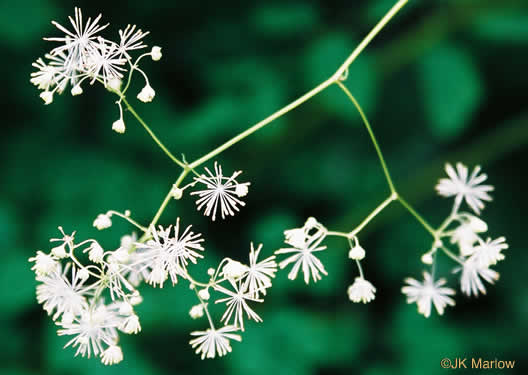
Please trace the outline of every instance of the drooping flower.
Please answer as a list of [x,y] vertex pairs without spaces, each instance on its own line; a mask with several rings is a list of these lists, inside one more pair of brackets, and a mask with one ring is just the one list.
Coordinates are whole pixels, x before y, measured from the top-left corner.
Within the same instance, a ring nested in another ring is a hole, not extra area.
[[37,276],[36,280],[42,283],[37,286],[36,293],[38,303],[42,304],[44,309],[50,315],[55,312],[52,318],[56,320],[64,313],[71,313],[74,315],[79,315],[83,309],[87,308],[87,302],[86,297],[90,295],[90,287],[84,285],[84,281],[79,276],[76,267],[68,263],[63,270],[58,262],[55,268],[50,272],[44,275]]
[[312,217],[313,221],[309,219],[303,228],[298,228],[291,230],[285,232],[286,240],[285,242],[295,247],[292,248],[283,248],[275,251],[275,254],[287,254],[292,253],[294,254],[279,263],[280,270],[284,268],[291,263],[294,265],[288,275],[289,280],[294,280],[301,268],[304,275],[304,280],[307,285],[311,276],[314,282],[316,282],[321,279],[321,274],[328,275],[322,263],[313,253],[325,250],[327,246],[318,246],[325,237],[327,232],[325,228],[319,224]]
[[110,346],[115,345],[118,336],[117,329],[122,320],[112,311],[102,304],[97,307],[93,306],[83,309],[73,322],[69,323],[58,323],[63,328],[58,330],[58,335],[75,335],[65,346],[78,347],[75,355],[87,356],[89,359],[91,355],[97,356],[105,350],[103,345]]
[[416,302],[418,307],[418,312],[428,318],[431,313],[431,305],[433,303],[439,315],[443,315],[445,307],[446,305],[455,306],[455,301],[449,296],[455,294],[455,290],[443,286],[447,283],[445,279],[438,279],[436,282],[428,272],[424,272],[424,281],[422,283],[412,278],[406,278],[405,281],[409,285],[402,287],[402,293],[406,294],[407,298],[407,303],[412,303]]
[[360,302],[367,303],[373,300],[375,297],[376,288],[368,281],[361,277],[356,277],[356,278],[353,284],[349,286],[348,290],[347,290],[349,298],[352,302],[356,303]]
[[59,263],[55,260],[53,256],[46,254],[41,251],[37,251],[36,256],[29,258],[29,262],[35,262],[31,270],[35,271],[37,276],[44,276],[48,274],[54,270],[59,266]]
[[145,243],[136,243],[137,248],[133,263],[129,265],[133,272],[140,273],[145,270],[149,271],[146,281],[154,285],[158,284],[162,287],[165,280],[169,275],[173,284],[177,283],[177,276],[187,278],[187,267],[189,262],[196,264],[198,258],[204,258],[198,251],[205,250],[201,244],[204,240],[199,233],[195,233],[190,230],[192,226],[188,226],[180,235],[180,220],[178,217],[174,228],[174,236],[171,236],[172,226],[165,228],[159,226],[157,230],[151,226],[150,231],[153,238]]
[[116,345],[110,345],[101,355],[101,362],[105,365],[111,365],[116,364],[122,361],[123,359],[123,355],[121,347],[120,347]]
[[489,283],[492,284],[499,279],[499,273],[491,269],[487,266],[483,268],[474,255],[465,260],[462,268],[461,283],[461,291],[468,296],[475,295],[473,296],[478,296],[479,292],[486,295],[486,289],[481,279],[482,278]]
[[253,297],[258,298],[260,293],[266,296],[266,289],[272,286],[271,278],[274,278],[277,271],[277,264],[275,261],[275,255],[271,256],[259,262],[257,262],[258,257],[262,248],[262,243],[255,250],[253,243],[251,243],[251,249],[249,255],[250,263],[244,283],[244,289],[248,290]]
[[197,336],[189,342],[193,349],[196,348],[196,354],[201,354],[201,359],[208,358],[213,358],[217,355],[220,357],[232,351],[229,340],[241,341],[241,336],[232,332],[237,332],[239,328],[232,326],[225,326],[219,329],[210,328],[205,331],[199,331],[191,332],[191,336]]
[[495,264],[499,261],[503,260],[506,257],[501,252],[509,247],[504,237],[500,237],[492,241],[490,237],[485,241],[479,240],[480,244],[475,246],[473,256],[476,262],[480,268],[485,268]]
[[479,174],[481,169],[479,165],[475,167],[471,175],[468,174],[468,168],[460,162],[456,164],[457,172],[448,162],[444,168],[449,177],[440,179],[436,187],[437,192],[442,196],[448,197],[455,196],[455,207],[459,207],[464,198],[467,203],[475,213],[479,214],[484,207],[483,201],[491,201],[492,199],[488,192],[493,191],[493,186],[487,185],[479,185],[487,179],[487,174]]
[[205,185],[207,189],[191,192],[190,195],[198,195],[199,199],[196,201],[197,209],[200,210],[205,207],[204,216],[211,216],[212,220],[215,221],[218,209],[223,220],[227,216],[234,216],[235,211],[239,211],[238,206],[245,206],[245,203],[239,199],[247,194],[247,187],[251,184],[247,183],[240,183],[235,179],[243,172],[239,171],[235,172],[231,177],[225,177],[222,172],[222,168],[216,161],[214,164],[214,174],[207,168],[205,168],[207,175],[202,175],[194,178],[195,183],[200,183]]
[[229,279],[230,282],[234,289],[234,291],[229,290],[219,285],[214,286],[214,289],[229,296],[218,300],[214,303],[221,303],[225,302],[227,308],[221,319],[222,322],[227,325],[233,317],[233,325],[244,331],[244,320],[243,316],[245,311],[248,318],[256,321],[257,322],[262,322],[262,319],[251,309],[247,303],[247,301],[259,302],[263,302],[263,300],[254,297],[243,287],[241,282],[236,283]]

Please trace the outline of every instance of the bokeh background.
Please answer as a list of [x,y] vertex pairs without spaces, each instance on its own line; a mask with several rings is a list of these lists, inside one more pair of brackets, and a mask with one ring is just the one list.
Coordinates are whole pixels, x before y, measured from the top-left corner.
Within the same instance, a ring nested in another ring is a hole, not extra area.
[[[59,35],[49,21],[53,19],[65,24],[75,5],[92,17],[102,12],[112,37],[129,22],[151,31],[147,43],[164,47],[161,62],[143,62],[157,94],[152,104],[142,104],[131,96],[131,102],[170,149],[192,161],[320,83],[334,71],[395,0],[351,1],[114,1],[3,0],[0,6],[0,44],[2,48],[0,230],[3,245],[0,278],[0,373],[5,374],[243,374],[438,374],[448,372],[440,367],[441,358],[469,357],[517,361],[514,373],[527,373],[528,293],[526,271],[528,257],[524,214],[528,207],[525,193],[528,131],[528,5],[526,1],[411,1],[351,66],[347,85],[361,102],[374,127],[398,189],[431,223],[438,225],[448,213],[452,202],[435,196],[434,187],[446,161],[482,165],[496,189],[483,215],[492,237],[506,236],[510,245],[506,260],[497,266],[502,278],[484,297],[467,299],[458,294],[456,307],[427,319],[417,314],[415,305],[407,305],[400,290],[404,277],[421,275],[420,255],[431,246],[429,235],[397,203],[384,212],[360,235],[366,251],[365,273],[378,289],[376,300],[367,305],[350,303],[345,292],[357,273],[343,241],[329,241],[329,250],[320,256],[330,275],[315,285],[287,281],[286,272],[280,272],[266,302],[256,308],[265,322],[261,325],[249,322],[241,344],[233,343],[233,354],[217,360],[201,361],[188,346],[189,332],[207,326],[187,316],[194,297],[183,284],[162,289],[143,288],[144,302],[138,309],[143,329],[139,336],[121,336],[125,362],[106,368],[96,359],[73,358],[73,349],[61,349],[68,339],[56,336],[52,322],[36,302],[34,277],[27,259],[38,249],[49,250],[49,238],[58,236],[57,225],[76,232],[79,239],[96,237],[108,248],[117,247],[120,236],[132,229],[120,223],[101,233],[90,226],[96,215],[109,209],[130,210],[140,222],[148,223],[179,172],[128,113],[125,117],[128,131],[122,136],[111,131],[111,125],[118,115],[112,96],[99,87],[87,88],[81,97],[57,96],[53,104],[45,107],[29,80],[31,62],[52,48],[42,37]],[[250,241],[264,244],[265,255],[281,247],[284,229],[300,226],[308,216],[314,216],[334,230],[350,231],[389,193],[371,143],[355,109],[335,86],[216,158],[227,171],[242,169],[251,186],[246,207],[235,217],[214,224],[196,212],[190,197],[171,203],[159,223],[169,225],[178,216],[206,237],[207,257],[194,271],[199,274],[225,256],[246,260]],[[458,279],[445,265],[440,269],[455,287]],[[130,93],[138,92],[143,84],[139,81]]]

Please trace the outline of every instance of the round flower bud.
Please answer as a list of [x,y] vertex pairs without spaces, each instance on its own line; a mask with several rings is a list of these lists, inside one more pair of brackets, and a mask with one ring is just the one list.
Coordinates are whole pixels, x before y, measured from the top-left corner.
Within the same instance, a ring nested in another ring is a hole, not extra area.
[[79,84],[76,84],[71,90],[71,95],[74,96],[81,95],[83,92],[83,90]]
[[153,46],[151,52],[151,56],[153,61],[158,61],[162,58],[161,47],[157,46]]
[[248,184],[244,183],[246,184],[237,184],[235,188],[235,194],[239,197],[243,197],[247,195],[248,193]]
[[105,214],[99,214],[95,220],[94,219],[93,226],[95,227],[99,230],[102,230],[108,228],[112,225],[112,222],[109,215]]
[[198,292],[199,297],[203,300],[209,300],[210,296],[208,289],[208,288],[204,289],[203,289]]
[[52,103],[53,101],[53,93],[49,91],[45,91],[40,94],[41,99],[44,101],[44,104],[48,105]]
[[230,259],[229,259],[227,263],[222,269],[223,274],[226,278],[231,279],[235,279],[239,278],[244,275],[245,272],[247,272],[248,268],[247,266],[237,261]]
[[204,314],[204,309],[202,304],[199,304],[194,306],[190,309],[189,314],[192,319],[196,319],[202,317]]
[[124,122],[121,118],[112,123],[112,130],[120,134],[123,134],[126,130]]
[[141,101],[145,103],[151,102],[153,99],[155,95],[155,92],[151,86],[147,84],[140,92],[137,96],[137,98]]
[[88,268],[82,268],[78,271],[77,275],[78,277],[81,281],[83,283],[88,279],[90,275],[88,270],[86,269]]
[[484,221],[477,217],[470,215],[469,216],[469,225],[474,232],[478,233],[482,233],[487,231],[488,227],[486,223]]
[[210,268],[207,270],[207,274],[212,277],[215,273],[215,269],[214,268]]
[[423,254],[421,258],[421,261],[425,264],[431,265],[433,263],[433,259],[432,254],[431,252],[426,252],[428,253]]
[[356,240],[356,245],[351,249],[350,250],[348,255],[350,259],[357,260],[362,260],[365,256],[365,250],[361,247],[357,241]]
[[109,79],[107,83],[107,88],[111,91],[119,92],[122,83],[121,79],[120,79],[116,77]]
[[181,199],[183,195],[183,190],[177,187],[178,186],[173,186],[171,190],[171,194],[174,199],[177,200]]

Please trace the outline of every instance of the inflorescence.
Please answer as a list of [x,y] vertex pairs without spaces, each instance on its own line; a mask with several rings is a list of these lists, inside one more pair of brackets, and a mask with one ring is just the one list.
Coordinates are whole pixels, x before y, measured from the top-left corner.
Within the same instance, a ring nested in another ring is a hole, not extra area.
[[[190,345],[202,359],[225,355],[231,351],[231,341],[240,341],[246,320],[263,321],[254,308],[264,300],[278,269],[289,268],[288,279],[295,280],[301,272],[304,283],[319,282],[328,273],[319,257],[327,248],[323,243],[327,237],[333,236],[345,239],[349,258],[357,267],[357,277],[345,291],[352,302],[369,303],[375,299],[377,289],[366,278],[361,264],[368,252],[360,245],[358,234],[373,218],[394,201],[400,201],[418,220],[432,236],[431,248],[421,256],[421,261],[431,269],[423,272],[424,281],[407,278],[402,289],[409,303],[416,303],[420,314],[429,317],[433,306],[441,316],[447,306],[454,306],[455,290],[446,286],[447,280],[436,275],[437,258],[440,252],[455,262],[453,272],[459,274],[461,292],[469,297],[487,293],[484,282],[493,284],[500,275],[490,267],[505,258],[502,251],[508,248],[505,238],[482,237],[489,227],[479,216],[486,202],[491,200],[492,186],[482,184],[487,178],[477,166],[470,175],[467,167],[461,163],[445,165],[448,178],[441,178],[436,188],[440,196],[455,199],[450,214],[437,229],[433,229],[396,193],[380,151],[379,156],[392,194],[349,233],[329,230],[315,218],[309,217],[302,227],[284,230],[286,247],[267,257],[261,256],[262,246],[251,244],[247,263],[228,258],[222,259],[217,266],[207,271],[206,281],[197,281],[190,274],[192,267],[206,255],[205,239],[177,218],[174,225],[164,227],[156,223],[169,200],[180,200],[187,189],[192,190],[189,195],[197,197],[196,207],[213,221],[235,215],[245,204],[241,199],[247,195],[250,183],[238,181],[241,170],[226,176],[218,163],[200,175],[195,169],[202,162],[187,164],[172,157],[183,169],[151,223],[143,226],[134,220],[128,210],[123,213],[111,210],[96,217],[92,225],[99,230],[110,228],[115,217],[128,221],[140,234],[124,233],[115,249],[104,249],[96,239],[77,241],[75,232],[69,234],[59,227],[60,237],[51,239],[53,245],[49,251],[38,251],[30,260],[38,282],[37,299],[58,327],[57,335],[70,337],[65,346],[76,348],[76,355],[99,357],[105,365],[117,364],[124,358],[119,342],[119,334],[138,334],[141,330],[140,319],[134,308],[143,301],[140,290],[142,284],[161,288],[167,283],[185,282],[196,293],[197,303],[189,309],[191,319],[207,318],[208,326],[204,331],[191,332]],[[136,97],[143,102],[150,102],[155,94],[138,63],[146,55],[157,61],[161,58],[161,47],[153,47],[150,52],[142,54],[133,63],[130,53],[147,47],[142,40],[148,33],[129,25],[119,32],[119,42],[113,42],[98,35],[109,25],[99,25],[100,15],[83,23],[81,9],[75,8],[75,18],[69,18],[74,31],[52,22],[65,36],[46,39],[61,44],[45,55],[47,64],[40,58],[33,64],[38,70],[31,74],[31,82],[43,91],[40,95],[47,105],[70,84],[72,96],[82,94],[82,82],[99,83],[118,96],[120,118],[111,127],[120,134],[125,131],[122,107],[134,71],[138,71],[144,77],[145,86]],[[218,322],[211,315],[207,305],[213,300],[226,308]],[[355,100],[341,82],[346,76],[339,74],[334,80],[357,105]],[[163,150],[172,156],[139,117],[135,115]],[[190,183],[180,188],[183,179],[191,172],[195,175]],[[462,210],[464,201],[472,212]],[[125,88],[121,89],[123,79],[127,81]],[[276,255],[286,257],[276,262]]]

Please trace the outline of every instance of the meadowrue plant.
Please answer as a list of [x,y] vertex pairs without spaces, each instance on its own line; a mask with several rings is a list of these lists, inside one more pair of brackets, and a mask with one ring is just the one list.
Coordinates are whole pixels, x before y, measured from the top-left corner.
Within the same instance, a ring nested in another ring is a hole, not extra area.
[[[109,24],[100,24],[101,15],[85,20],[77,7],[68,27],[53,21],[61,36],[44,38],[56,44],[52,50],[34,63],[30,81],[41,90],[40,96],[47,105],[69,87],[73,96],[81,95],[86,85],[100,84],[116,97],[119,114],[111,129],[119,133],[126,133],[123,107],[136,119],[160,148],[182,170],[149,224],[141,224],[133,218],[130,211],[121,212],[110,210],[95,216],[93,226],[99,230],[110,229],[115,219],[127,220],[136,232],[124,233],[113,248],[105,250],[96,239],[77,240],[76,233],[59,228],[60,237],[51,239],[50,251],[39,250],[30,260],[37,282],[37,299],[58,327],[57,335],[69,337],[65,345],[76,350],[75,355],[99,357],[105,365],[117,364],[125,358],[118,341],[121,334],[138,334],[142,329],[134,307],[143,302],[140,289],[145,285],[162,288],[167,284],[185,283],[196,293],[197,303],[189,309],[190,318],[207,320],[204,330],[191,332],[190,345],[201,358],[214,358],[231,352],[231,342],[241,340],[248,320],[263,322],[256,310],[266,295],[278,270],[288,268],[288,278],[293,280],[301,276],[306,284],[319,281],[328,274],[319,256],[328,249],[324,241],[329,237],[341,237],[348,250],[348,257],[357,269],[356,280],[342,291],[353,302],[369,303],[375,299],[377,289],[365,275],[362,262],[368,254],[361,244],[361,231],[381,212],[394,202],[399,202],[423,227],[432,237],[431,246],[420,258],[429,270],[423,271],[423,281],[407,278],[402,289],[409,303],[416,303],[420,314],[429,317],[433,306],[441,316],[447,306],[453,306],[455,291],[446,286],[447,281],[436,274],[437,259],[442,253],[454,261],[453,272],[459,276],[461,292],[469,297],[486,293],[485,283],[493,284],[500,275],[490,267],[505,258],[502,251],[508,248],[505,238],[482,237],[488,226],[479,216],[494,187],[483,184],[487,178],[477,165],[470,174],[464,163],[446,164],[447,178],[441,178],[435,189],[441,197],[454,198],[453,207],[445,220],[436,230],[397,192],[372,128],[360,105],[345,84],[349,67],[368,44],[405,4],[408,0],[400,0],[384,16],[332,76],[296,100],[191,163],[174,156],[128,102],[130,84],[136,71],[145,85],[140,92],[131,94],[144,103],[152,102],[156,95],[139,63],[146,56],[157,62],[162,58],[161,47],[155,46],[148,50],[144,40],[148,33],[131,24],[119,31],[115,41],[102,36]],[[357,109],[377,153],[389,190],[388,196],[357,226],[348,232],[330,230],[315,218],[309,217],[302,227],[284,230],[286,247],[276,250],[274,255],[261,255],[263,246],[250,243],[248,260],[223,259],[199,281],[191,275],[192,268],[207,255],[205,239],[185,219],[173,218],[168,226],[158,225],[160,218],[168,204],[187,195],[196,198],[196,208],[213,221],[235,215],[245,205],[243,198],[248,194],[250,183],[241,179],[242,171],[226,172],[217,161],[200,173],[198,169],[233,145],[304,103],[333,84],[337,85]],[[214,320],[208,306],[213,303],[222,305],[226,311]]]

